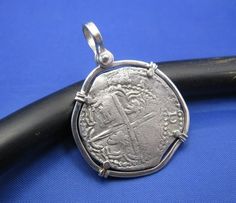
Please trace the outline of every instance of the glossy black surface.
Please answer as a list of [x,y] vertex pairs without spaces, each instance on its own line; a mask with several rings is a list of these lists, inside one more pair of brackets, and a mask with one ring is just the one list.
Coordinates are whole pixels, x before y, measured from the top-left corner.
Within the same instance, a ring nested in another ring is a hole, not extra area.
[[[0,121],[0,171],[7,168],[13,161],[21,157],[28,152],[33,152],[37,145],[37,149],[54,142],[56,140],[64,136],[71,136],[70,123],[71,115],[74,103],[74,99],[76,92],[80,89],[82,82],[81,81],[59,91],[31,104],[8,116]],[[231,95],[235,94],[236,90],[236,57],[226,57],[222,58],[205,59],[167,62],[158,63],[158,67],[168,76],[169,76],[179,89],[185,99],[198,99],[204,97]]]

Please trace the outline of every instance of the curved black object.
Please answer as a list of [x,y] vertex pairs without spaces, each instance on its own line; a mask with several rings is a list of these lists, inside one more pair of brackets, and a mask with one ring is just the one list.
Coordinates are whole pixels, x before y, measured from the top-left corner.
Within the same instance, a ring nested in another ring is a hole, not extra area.
[[[81,81],[59,91],[31,104],[8,116],[0,121],[0,171],[6,167],[14,160],[18,158],[36,145],[39,146],[47,144],[52,142],[56,139],[65,135],[71,137],[70,120],[76,92],[80,89],[82,82]],[[158,63],[159,69],[163,71],[166,75],[170,77],[179,89],[185,99],[198,98],[207,95],[222,95],[236,93],[236,57],[225,57],[219,58],[178,61]]]

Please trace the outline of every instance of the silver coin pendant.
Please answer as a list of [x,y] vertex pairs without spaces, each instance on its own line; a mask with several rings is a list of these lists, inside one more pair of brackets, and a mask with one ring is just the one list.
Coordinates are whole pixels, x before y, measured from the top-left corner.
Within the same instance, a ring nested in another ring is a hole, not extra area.
[[187,134],[189,126],[189,114],[187,106],[183,98],[178,90],[171,80],[162,72],[158,69],[158,65],[154,63],[148,63],[140,61],[130,60],[114,61],[113,55],[104,47],[101,35],[96,26],[91,22],[84,25],[83,30],[90,46],[94,52],[97,66],[87,77],[81,89],[77,94],[75,98],[75,105],[72,116],[72,131],[76,142],[82,154],[90,166],[99,173],[100,176],[106,177],[110,176],[117,177],[136,177],[150,174],[159,170],[165,166],[171,158],[177,149],[187,138]]

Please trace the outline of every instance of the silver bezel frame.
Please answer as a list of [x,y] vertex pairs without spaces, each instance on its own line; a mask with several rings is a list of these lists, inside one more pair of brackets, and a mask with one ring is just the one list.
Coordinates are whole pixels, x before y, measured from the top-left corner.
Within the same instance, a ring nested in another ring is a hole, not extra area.
[[[151,174],[160,170],[169,162],[171,158],[182,143],[181,139],[177,138],[175,140],[162,158],[159,164],[154,167],[142,170],[132,171],[121,171],[112,169],[108,169],[106,172],[109,176],[116,177],[120,177],[125,178],[142,176]],[[94,81],[97,76],[105,71],[109,70],[113,68],[130,67],[136,67],[140,68],[149,69],[154,63],[148,63],[140,61],[132,60],[122,60],[120,61],[114,61],[110,66],[105,68],[99,65],[88,75],[83,84],[79,93],[83,95],[87,96]],[[76,143],[82,155],[91,167],[99,173],[102,168],[102,164],[98,165],[89,154],[84,145],[80,135],[80,131],[78,123],[79,115],[84,102],[77,100],[74,107],[72,115],[71,124],[72,132]],[[161,77],[169,86],[173,90],[179,101],[182,107],[184,114],[184,123],[183,127],[182,134],[187,135],[189,127],[190,119],[189,112],[186,104],[182,96],[177,88],[171,80],[161,71],[157,67],[154,73]]]

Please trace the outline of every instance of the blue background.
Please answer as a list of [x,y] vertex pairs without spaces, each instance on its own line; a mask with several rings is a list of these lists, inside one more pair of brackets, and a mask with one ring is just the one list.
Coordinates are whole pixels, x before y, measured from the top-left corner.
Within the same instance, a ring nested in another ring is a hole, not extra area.
[[[20,1],[16,0],[0,0],[0,118],[46,95],[85,77],[94,68],[93,54],[87,45],[81,31],[81,25],[91,20],[96,22],[102,33],[107,48],[112,51],[117,59],[135,59],[147,61],[160,61],[232,55],[236,55],[236,0],[190,0],[114,1],[99,0],[95,1],[57,0]],[[104,180],[88,167],[71,141],[67,141],[56,144],[30,160],[25,160],[0,178],[0,201],[19,201],[92,202],[155,201],[227,201],[236,202],[236,97],[231,97],[188,102],[191,115],[191,127],[188,140],[164,170],[153,175],[135,179],[112,179]]]

